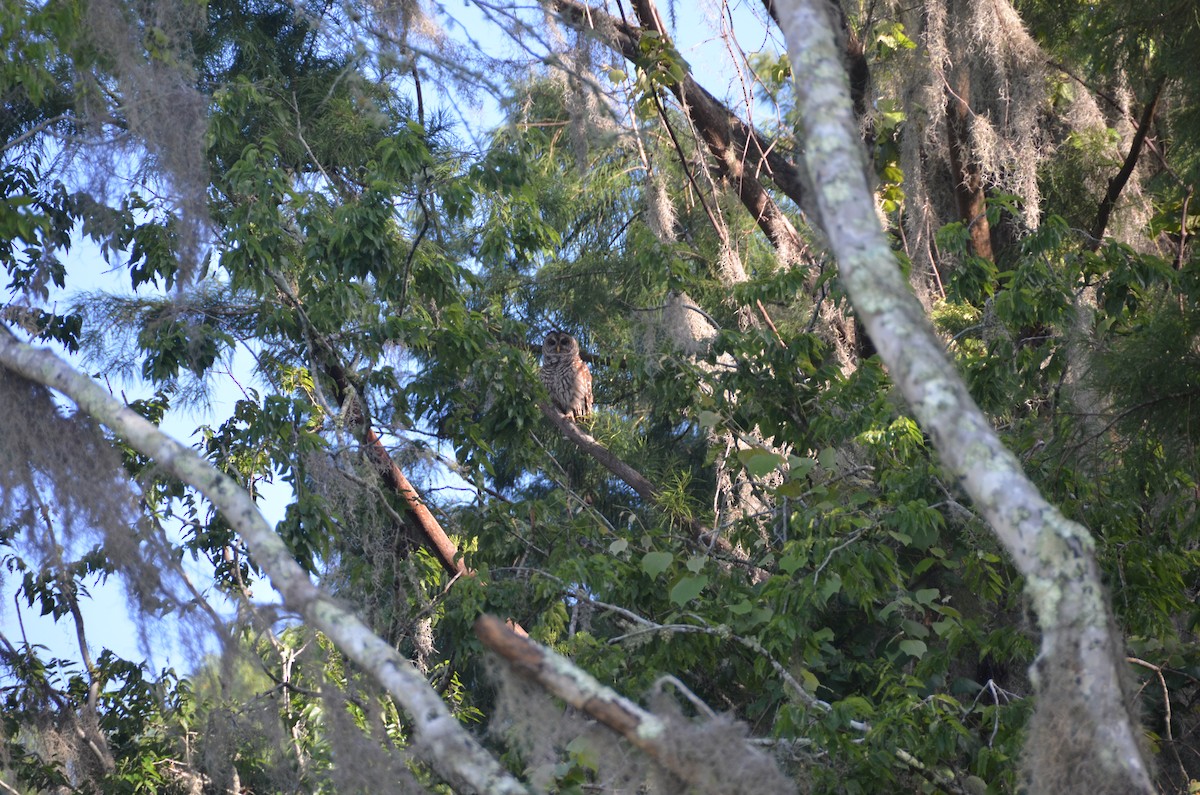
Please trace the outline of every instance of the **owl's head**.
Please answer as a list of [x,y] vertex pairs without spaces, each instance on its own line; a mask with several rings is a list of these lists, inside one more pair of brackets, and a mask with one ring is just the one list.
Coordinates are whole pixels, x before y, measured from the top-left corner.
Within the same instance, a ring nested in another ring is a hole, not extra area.
[[577,355],[579,351],[579,347],[575,338],[566,332],[552,331],[547,336],[543,344],[543,355],[551,357]]

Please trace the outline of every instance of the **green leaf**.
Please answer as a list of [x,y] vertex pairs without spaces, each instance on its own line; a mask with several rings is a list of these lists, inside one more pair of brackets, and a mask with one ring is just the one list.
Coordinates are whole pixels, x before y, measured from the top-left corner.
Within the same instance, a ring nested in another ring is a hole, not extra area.
[[761,448],[752,448],[752,449],[740,451],[737,456],[752,477],[759,478],[763,477],[779,468],[785,461],[784,457]]
[[807,490],[807,486],[804,482],[797,480],[788,480],[775,489],[777,496],[793,499],[801,497]]
[[673,554],[666,552],[650,552],[643,556],[642,561],[642,568],[649,576],[656,577],[662,574],[671,564],[673,560]]
[[796,570],[807,564],[808,560],[807,554],[799,553],[785,555],[779,559],[778,565],[783,572],[789,575],[793,574]]
[[959,626],[959,622],[949,619],[933,622],[931,625],[935,633],[940,637],[945,637],[948,633],[952,632]]
[[789,472],[789,478],[794,479],[804,478],[816,466],[817,462],[815,459],[806,457],[788,456]]
[[821,685],[816,676],[809,669],[802,669],[800,672],[801,683],[804,690],[809,693],[815,693]]
[[927,650],[927,646],[923,641],[914,639],[908,639],[900,641],[899,646],[900,650],[906,654],[919,659],[923,657]]
[[818,589],[822,602],[826,602],[831,597],[840,591],[842,586],[842,581],[840,576],[835,572],[822,580]]
[[610,554],[615,555],[619,555],[627,551],[630,545],[626,539],[618,539],[610,544],[609,549]]
[[932,604],[934,600],[938,597],[940,593],[938,589],[934,588],[918,589],[914,594],[914,598],[918,604],[927,606]]
[[698,576],[686,576],[681,578],[670,591],[669,597],[672,602],[681,607],[698,596],[709,581],[709,577],[703,574]]
[[745,599],[744,599],[728,607],[730,612],[736,615],[744,615],[749,613],[754,607],[752,603]]
[[695,574],[699,574],[702,570],[707,560],[706,556],[696,555],[689,559],[685,565],[687,569]]
[[582,735],[573,739],[566,747],[574,761],[582,767],[595,771],[599,769],[599,759],[595,740],[584,735]]

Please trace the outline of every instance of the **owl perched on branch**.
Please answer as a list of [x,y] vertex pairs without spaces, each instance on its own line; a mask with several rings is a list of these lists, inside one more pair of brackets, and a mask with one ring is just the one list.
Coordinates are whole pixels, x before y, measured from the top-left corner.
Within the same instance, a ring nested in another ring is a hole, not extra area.
[[564,332],[552,331],[547,336],[543,345],[543,359],[540,376],[548,391],[555,408],[572,421],[577,421],[591,414],[593,399],[591,374],[587,364],[581,360],[579,344],[573,336]]

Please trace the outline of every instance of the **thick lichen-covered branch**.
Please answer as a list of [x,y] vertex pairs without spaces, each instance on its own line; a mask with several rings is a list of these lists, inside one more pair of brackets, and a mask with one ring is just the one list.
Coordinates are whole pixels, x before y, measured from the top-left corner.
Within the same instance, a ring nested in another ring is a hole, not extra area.
[[[1119,678],[1118,640],[1112,628],[1089,533],[1049,504],[1024,474],[1016,457],[1005,448],[986,416],[976,406],[906,282],[877,218],[844,70],[826,7],[817,0],[775,2],[793,66],[808,167],[814,187],[813,201],[838,263],[840,279],[895,381],[948,467],[979,507],[1023,575],[1043,633],[1041,658],[1034,672],[1041,681],[1042,713],[1057,716],[1043,727],[1054,730],[1065,711],[1071,724],[1068,747],[1058,747],[1060,771],[1048,770],[1038,789],[1062,785],[1075,792],[1082,786],[1101,791],[1153,792],[1148,771],[1138,747],[1136,726],[1123,701]],[[1094,771],[1067,786],[1066,766]]]
[[21,377],[47,386],[70,398],[80,410],[102,424],[165,471],[204,494],[243,539],[255,561],[269,577],[289,608],[297,612],[313,627],[327,635],[345,655],[374,677],[409,715],[416,734],[418,752],[442,778],[458,790],[485,793],[523,793],[527,790],[465,731],[414,666],[374,633],[356,616],[315,585],[291,555],[282,539],[271,529],[246,491],[191,449],[170,438],[157,427],[121,403],[91,379],[77,371],[52,352],[22,343],[5,328],[0,330],[0,378]]

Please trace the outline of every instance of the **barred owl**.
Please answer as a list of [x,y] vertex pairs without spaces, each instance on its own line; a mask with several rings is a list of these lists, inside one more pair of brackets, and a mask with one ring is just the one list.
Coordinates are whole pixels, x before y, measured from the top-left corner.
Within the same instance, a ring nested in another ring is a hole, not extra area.
[[591,373],[586,363],[581,360],[579,345],[574,337],[564,332],[551,331],[543,343],[543,359],[540,376],[548,391],[555,407],[569,419],[576,421],[590,414],[593,402]]

